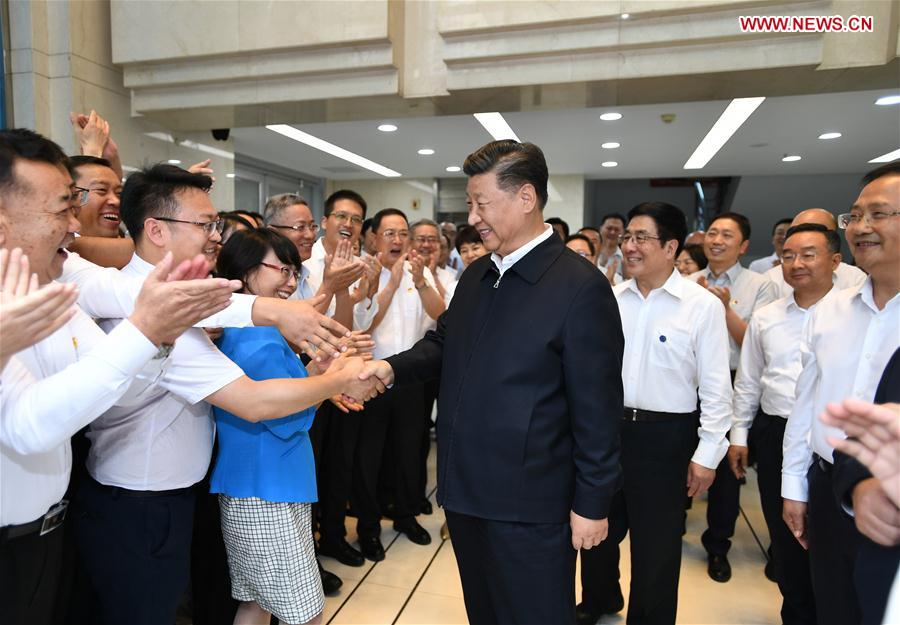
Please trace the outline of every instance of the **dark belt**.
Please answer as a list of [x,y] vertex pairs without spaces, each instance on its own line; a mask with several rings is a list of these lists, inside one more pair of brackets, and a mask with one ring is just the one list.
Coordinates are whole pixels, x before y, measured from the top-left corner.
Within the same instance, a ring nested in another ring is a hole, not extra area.
[[697,412],[681,413],[660,412],[624,407],[623,419],[627,421],[656,422],[671,421],[683,419],[692,419],[697,417]]
[[193,491],[195,485],[176,489],[153,491],[145,491],[133,490],[104,484],[92,479],[93,484],[99,489],[116,497],[143,498],[147,498],[175,496],[187,493]]
[[827,475],[831,475],[833,468],[833,464],[815,453],[813,453],[813,461],[818,467],[821,471]]
[[[0,528],[0,542],[17,538],[37,533],[44,534],[50,533],[61,525],[64,521],[67,502],[64,500],[51,507],[47,513],[34,521],[23,524],[15,525],[11,525]],[[60,509],[61,504],[66,504]]]

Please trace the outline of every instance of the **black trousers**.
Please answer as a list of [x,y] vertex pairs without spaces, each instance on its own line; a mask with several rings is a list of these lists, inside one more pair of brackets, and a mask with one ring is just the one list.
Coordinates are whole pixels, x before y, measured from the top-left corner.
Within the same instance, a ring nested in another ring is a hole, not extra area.
[[438,397],[439,387],[439,380],[434,380],[424,384],[423,391],[423,407],[424,427],[421,446],[421,460],[422,472],[420,478],[421,491],[423,498],[427,499],[427,463],[431,448],[431,430],[434,426],[432,419],[432,415],[434,404]]
[[[726,457],[718,465],[714,482],[708,490],[707,517],[707,528],[701,536],[701,541],[707,552],[711,555],[726,555],[730,548],[740,510],[740,487],[742,483],[732,472]],[[731,375],[732,384],[734,383],[736,371],[732,370]]]
[[[328,410],[327,425],[327,432],[321,438],[321,451],[316,463],[319,491],[319,528],[321,541],[338,540],[346,535],[345,523],[347,503],[351,498],[356,453],[363,413],[335,414]],[[319,412],[326,408],[323,404]]]
[[781,613],[783,625],[816,625],[816,614],[808,553],[794,537],[782,517],[783,501],[781,494],[782,445],[786,423],[786,418],[769,415],[759,410],[751,428],[748,442],[757,463],[758,483],[762,509],[769,533],[777,582],[783,598]]
[[[0,539],[0,623],[7,625],[48,625],[54,622],[54,610],[59,589],[64,550],[64,527],[59,527],[42,537],[38,532],[11,539]],[[63,524],[69,523],[68,518]]]
[[618,595],[618,543],[630,532],[631,563],[632,573],[627,620],[631,624],[674,624],[676,618],[682,546],[682,531],[688,466],[697,443],[695,419],[681,418],[662,422],[623,422],[621,433],[621,460],[624,480],[622,489],[614,499],[610,515],[610,537],[599,546],[582,552],[582,597],[588,608],[599,613]]
[[[822,469],[815,459],[807,474],[809,488],[808,521],[809,554],[813,588],[819,625],[849,625],[861,622],[861,613],[853,578],[856,560],[862,537],[854,526],[852,519],[842,512],[835,498],[829,471]],[[826,469],[831,465],[826,462]]]
[[359,431],[353,466],[352,502],[358,517],[357,532],[360,537],[380,536],[382,510],[379,503],[378,488],[384,456],[388,456],[389,473],[383,476],[394,504],[394,519],[400,521],[417,516],[421,502],[421,441],[424,424],[422,417],[422,386],[394,387],[368,403],[359,420]]
[[461,579],[469,625],[527,624],[546,625],[571,625],[574,621],[574,580],[576,552],[571,546],[571,529],[569,523],[542,524],[496,521],[445,511]]
[[78,549],[90,582],[98,598],[100,617],[103,624],[154,625],[174,622],[177,606],[189,580],[191,543],[195,502],[195,490],[186,490],[173,495],[153,497],[134,497],[111,491],[88,479],[77,492],[74,520]]

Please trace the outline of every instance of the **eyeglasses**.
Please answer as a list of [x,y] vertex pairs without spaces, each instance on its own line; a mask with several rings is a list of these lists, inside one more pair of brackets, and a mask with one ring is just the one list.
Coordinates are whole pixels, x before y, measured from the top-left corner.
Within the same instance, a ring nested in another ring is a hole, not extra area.
[[409,231],[386,230],[379,235],[388,240],[398,237],[402,240],[407,240],[410,235]]
[[806,251],[799,254],[795,254],[790,252],[782,254],[781,260],[783,264],[793,264],[798,258],[805,263],[810,263],[815,261],[817,257],[817,253],[814,251]]
[[220,233],[223,231],[225,223],[224,220],[218,219],[207,222],[200,222],[181,220],[172,218],[158,217],[153,218],[160,221],[189,224],[197,226],[203,230],[205,234],[210,235],[214,232]]
[[73,186],[74,191],[70,197],[70,201],[74,204],[79,208],[83,206],[87,203],[89,196],[90,189],[80,187],[76,186]]
[[363,222],[362,218],[356,215],[352,215],[344,212],[332,212],[329,216],[340,222],[344,222],[349,221],[352,225],[356,226],[360,226]]
[[642,245],[646,243],[650,240],[661,240],[661,237],[648,234],[646,233],[640,232],[634,234],[628,233],[621,235],[617,238],[618,244],[620,246],[634,239],[635,243],[639,245]]
[[413,240],[419,244],[426,244],[424,243],[432,244],[437,244],[441,240],[437,237],[431,236],[416,236]]
[[269,227],[280,229],[289,229],[300,233],[309,232],[312,234],[316,234],[320,227],[314,223],[300,223],[293,225],[285,225],[269,224]]
[[264,262],[260,262],[259,264],[266,267],[280,271],[284,280],[289,280],[292,276],[298,283],[300,278],[300,272],[288,266],[281,266],[268,263]]
[[590,253],[582,250],[572,250],[577,254],[582,257],[586,258],[590,258]]
[[864,216],[869,223],[873,224],[881,222],[886,219],[893,216],[900,215],[900,211],[893,211],[889,212],[881,211],[874,211],[870,212],[850,213],[838,215],[837,222],[840,229],[847,229],[850,224],[857,224],[861,222]]

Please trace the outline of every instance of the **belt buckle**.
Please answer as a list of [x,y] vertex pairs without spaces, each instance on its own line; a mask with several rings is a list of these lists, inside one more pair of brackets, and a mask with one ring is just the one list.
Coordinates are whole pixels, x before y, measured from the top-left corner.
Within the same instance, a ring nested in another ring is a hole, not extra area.
[[632,416],[631,420],[635,422],[637,421],[637,417],[638,409],[634,408],[632,410]]
[[62,500],[50,509],[44,516],[39,535],[43,536],[58,528],[63,522],[66,515],[68,504],[68,500]]

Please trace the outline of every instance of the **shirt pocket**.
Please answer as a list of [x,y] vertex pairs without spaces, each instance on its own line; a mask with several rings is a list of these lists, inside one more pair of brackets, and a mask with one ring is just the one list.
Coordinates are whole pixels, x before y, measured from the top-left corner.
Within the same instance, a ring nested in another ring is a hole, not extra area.
[[679,370],[691,365],[691,354],[692,350],[689,335],[686,331],[670,328],[658,328],[653,331],[649,348],[649,360],[652,365],[667,369]]

